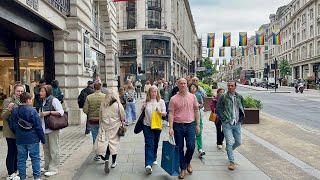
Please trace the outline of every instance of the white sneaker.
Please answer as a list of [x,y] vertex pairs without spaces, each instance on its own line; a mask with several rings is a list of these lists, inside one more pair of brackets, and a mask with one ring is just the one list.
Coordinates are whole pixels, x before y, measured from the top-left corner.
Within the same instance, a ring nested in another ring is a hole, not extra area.
[[47,172],[45,172],[44,175],[47,176],[52,176],[57,174],[59,172],[50,171],[52,172],[49,171]]
[[41,172],[43,172],[43,173],[48,171],[44,168],[41,168]]
[[155,161],[154,160],[153,165],[158,165],[158,163],[159,162]]
[[148,175],[152,174],[152,168],[149,164],[148,167],[147,165],[145,169],[147,174]]
[[7,176],[6,180],[20,180],[20,177],[16,175],[18,174],[14,173],[12,174]]
[[112,163],[111,168],[115,168],[117,165],[116,161],[115,163]]
[[222,150],[223,146],[221,145],[217,145],[217,148],[220,150]]

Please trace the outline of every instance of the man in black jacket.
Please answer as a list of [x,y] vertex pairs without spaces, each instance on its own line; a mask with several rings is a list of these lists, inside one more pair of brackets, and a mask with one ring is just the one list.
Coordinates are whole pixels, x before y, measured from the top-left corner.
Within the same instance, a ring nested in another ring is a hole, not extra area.
[[[93,81],[88,81],[87,83],[87,87],[81,91],[80,95],[78,97],[78,102],[79,108],[83,108],[84,105],[86,100],[87,96],[93,93],[94,93],[94,87],[93,89],[94,83]],[[85,134],[89,134],[90,132],[90,130],[88,126],[88,123],[86,123],[86,125]]]

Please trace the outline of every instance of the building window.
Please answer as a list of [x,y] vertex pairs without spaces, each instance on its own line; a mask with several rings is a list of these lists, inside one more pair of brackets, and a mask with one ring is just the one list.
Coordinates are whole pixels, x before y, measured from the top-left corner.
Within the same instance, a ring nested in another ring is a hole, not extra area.
[[318,41],[317,44],[317,55],[320,55],[320,41]]
[[302,32],[302,40],[305,40],[306,38],[306,30],[305,28]]
[[320,35],[320,22],[317,23],[318,35]]
[[99,28],[100,30],[99,25],[99,6],[98,2],[94,2],[93,4],[92,13],[92,20],[94,27],[94,31],[96,39],[97,38],[99,37]]
[[309,57],[313,57],[313,53],[314,49],[313,47],[313,43],[310,43],[309,48]]
[[314,29],[312,24],[310,27],[310,37],[313,37],[314,35]]
[[301,42],[300,41],[300,33],[297,33],[297,43]]
[[123,40],[121,41],[120,42],[120,56],[135,56],[137,54],[136,45],[136,40]]
[[306,14],[303,14],[301,20],[302,18],[302,24],[303,26],[306,22]]
[[148,28],[156,28],[161,29],[161,10],[162,12],[161,5],[161,0],[148,0]]
[[134,29],[136,26],[136,2],[128,2],[127,5],[127,9],[126,7],[127,13],[127,29]]
[[145,54],[150,55],[166,56],[170,56],[169,41],[163,40],[147,39],[145,42]]
[[318,5],[318,16],[320,16],[320,2]]
[[310,20],[312,20],[314,16],[314,13],[313,9],[310,9],[310,13],[309,17],[310,15]]

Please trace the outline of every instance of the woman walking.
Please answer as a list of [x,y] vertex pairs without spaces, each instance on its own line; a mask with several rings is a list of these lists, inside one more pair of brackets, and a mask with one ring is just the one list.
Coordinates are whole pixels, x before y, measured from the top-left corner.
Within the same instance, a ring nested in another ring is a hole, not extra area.
[[111,168],[115,168],[117,164],[116,161],[117,155],[119,150],[120,138],[117,133],[120,127],[124,125],[125,114],[124,109],[120,101],[119,96],[117,92],[113,90],[109,90],[109,91],[105,98],[102,102],[100,108],[100,117],[99,132],[96,139],[97,147],[97,153],[101,159],[105,161],[105,167],[104,169],[105,173],[109,173],[110,169],[109,168],[109,156],[112,155],[112,161]]
[[126,125],[129,125],[135,123],[136,119],[136,92],[133,86],[134,85],[129,85],[124,97],[125,97],[126,103]]
[[60,134],[59,130],[50,130],[47,123],[50,117],[50,115],[59,116],[63,116],[64,112],[64,111],[60,102],[57,98],[53,97],[52,92],[52,86],[50,85],[45,85],[40,88],[40,97],[42,101],[42,106],[40,109],[40,116],[42,120],[42,126],[45,132],[45,142],[46,142],[43,147],[44,151],[44,155],[45,165],[43,170],[45,176],[52,176],[57,174],[60,162],[59,141],[59,134]]
[[162,117],[166,116],[166,110],[165,103],[161,98],[160,93],[157,87],[158,86],[151,86],[147,94],[146,98],[146,102],[143,106],[144,109],[145,107],[145,115],[143,131],[145,143],[145,169],[147,174],[151,174],[152,172],[152,167],[153,165],[157,165],[157,152],[158,146],[161,130],[157,130],[151,129],[151,125],[152,113],[155,112],[161,113]]
[[11,114],[12,110],[20,104],[20,95],[25,91],[23,85],[19,84],[16,84],[13,89],[14,89],[14,94],[3,101],[3,110],[1,114],[2,119],[4,120],[3,123],[3,135],[6,139],[8,150],[7,149],[6,166],[8,174],[7,180],[15,180],[20,179],[17,175],[17,152],[16,139],[15,135],[11,130],[9,126],[9,123],[11,119]]
[[[222,129],[222,124],[220,120],[219,122],[219,118],[215,123],[217,136],[217,147],[220,151],[222,148],[224,136]],[[216,106],[219,99],[222,94],[224,94],[224,90],[223,88],[219,88],[218,90],[217,88],[217,96],[213,98],[210,104],[211,110],[214,113],[216,113]]]

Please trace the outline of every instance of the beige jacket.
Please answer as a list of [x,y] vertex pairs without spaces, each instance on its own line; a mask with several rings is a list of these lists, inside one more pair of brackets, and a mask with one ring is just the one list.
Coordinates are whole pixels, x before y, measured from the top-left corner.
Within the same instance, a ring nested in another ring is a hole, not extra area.
[[112,106],[105,107],[101,104],[100,111],[100,117],[99,132],[97,136],[96,142],[95,144],[96,154],[104,156],[108,145],[109,145],[110,153],[112,155],[117,154],[119,150],[120,138],[117,134],[117,132],[121,125],[121,120],[124,120],[125,114],[124,109],[122,105],[120,105],[116,102],[111,105]]

